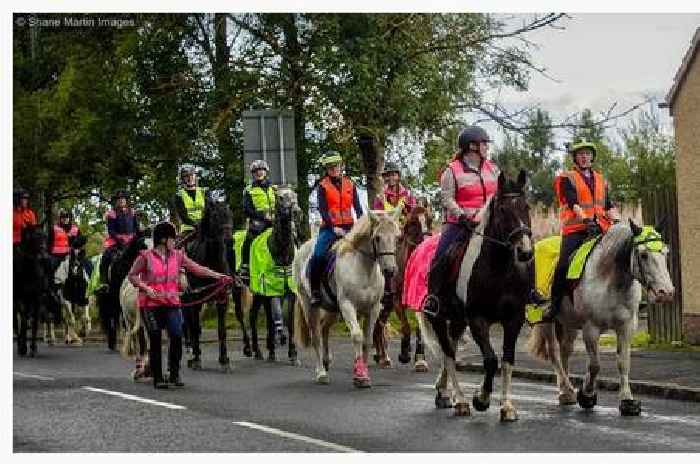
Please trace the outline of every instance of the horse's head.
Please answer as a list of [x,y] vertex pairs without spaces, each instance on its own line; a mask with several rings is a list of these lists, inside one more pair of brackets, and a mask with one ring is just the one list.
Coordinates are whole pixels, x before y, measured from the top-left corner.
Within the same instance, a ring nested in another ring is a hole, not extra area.
[[663,241],[661,234],[657,231],[662,229],[663,223],[654,227],[650,226],[639,227],[630,218],[629,223],[633,236],[632,241],[633,245],[631,256],[631,270],[633,277],[641,283],[646,290],[649,303],[659,303],[672,302],[675,291],[668,269],[667,263],[668,247]]
[[25,253],[32,256],[43,256],[48,254],[47,236],[38,225],[28,225],[22,230],[21,241],[21,246]]
[[297,194],[290,186],[279,186],[276,190],[275,213],[276,218],[281,221],[286,221],[291,220],[296,223],[301,213],[301,208],[299,207]]
[[408,215],[402,230],[402,236],[404,240],[411,245],[415,246],[423,242],[424,237],[431,234],[432,219],[430,210],[424,206],[419,204],[415,207],[414,207]]
[[392,212],[376,211],[369,210],[368,214],[370,227],[370,233],[369,231],[371,245],[372,255],[379,265],[383,273],[388,276],[392,275],[397,271],[396,248],[397,241],[400,231],[398,223],[401,213],[401,209],[397,209]]
[[208,201],[204,211],[200,226],[200,231],[204,239],[226,239],[232,235],[233,227],[233,221],[231,211],[225,202],[217,201]]
[[531,222],[529,212],[529,207],[526,201],[524,190],[526,182],[526,172],[521,170],[516,180],[509,179],[502,171],[498,179],[498,189],[492,203],[492,215],[489,224],[495,238],[507,244],[512,251],[516,265],[524,266],[532,260],[534,256],[531,238]]

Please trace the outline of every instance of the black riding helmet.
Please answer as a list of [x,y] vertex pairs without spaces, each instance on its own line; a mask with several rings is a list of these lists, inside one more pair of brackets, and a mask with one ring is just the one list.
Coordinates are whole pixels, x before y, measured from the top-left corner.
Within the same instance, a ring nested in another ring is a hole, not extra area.
[[386,162],[388,163],[385,163],[384,169],[382,173],[383,176],[388,174],[392,172],[397,172],[400,176],[401,172],[399,167],[396,163],[390,162]]
[[153,241],[154,245],[159,245],[164,238],[171,238],[176,239],[177,235],[175,227],[172,223],[168,222],[161,222],[154,227],[152,235],[153,235]]
[[458,147],[461,153],[467,153],[469,150],[469,143],[492,142],[485,130],[477,126],[466,126],[460,133],[458,137]]

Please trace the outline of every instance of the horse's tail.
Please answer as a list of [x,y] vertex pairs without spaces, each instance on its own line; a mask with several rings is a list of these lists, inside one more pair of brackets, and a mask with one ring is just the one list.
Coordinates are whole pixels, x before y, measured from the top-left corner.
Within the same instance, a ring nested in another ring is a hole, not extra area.
[[536,324],[531,331],[527,343],[527,348],[530,354],[539,359],[545,361],[551,360],[551,354],[550,352],[553,348],[554,326],[553,322],[546,324]]
[[310,332],[306,319],[306,315],[304,311],[299,297],[295,298],[294,315],[294,330],[295,342],[296,344],[306,348],[310,346],[311,339]]
[[416,318],[418,322],[421,333],[421,338],[429,348],[432,353],[437,357],[442,358],[443,353],[438,341],[437,336],[434,331],[432,326],[426,319],[422,312],[416,312]]

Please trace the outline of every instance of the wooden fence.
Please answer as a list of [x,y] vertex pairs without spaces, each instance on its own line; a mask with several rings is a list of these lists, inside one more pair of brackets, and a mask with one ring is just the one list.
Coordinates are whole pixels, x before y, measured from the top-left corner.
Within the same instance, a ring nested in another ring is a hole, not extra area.
[[671,278],[676,290],[674,303],[649,305],[647,307],[649,336],[652,343],[668,343],[682,340],[682,300],[680,260],[679,233],[676,192],[674,187],[670,186],[660,189],[649,189],[642,198],[642,213],[645,224],[657,224],[660,220],[665,219],[665,225],[659,231],[663,236],[670,249],[669,258],[669,267]]

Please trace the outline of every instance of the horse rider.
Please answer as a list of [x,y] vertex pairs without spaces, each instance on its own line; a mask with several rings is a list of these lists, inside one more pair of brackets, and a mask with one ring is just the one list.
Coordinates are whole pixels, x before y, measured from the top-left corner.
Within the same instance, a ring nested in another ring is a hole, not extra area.
[[558,313],[565,293],[566,277],[570,257],[575,250],[591,236],[606,232],[612,223],[620,220],[620,216],[608,193],[608,183],[601,173],[591,168],[596,156],[596,147],[594,143],[583,140],[569,146],[569,152],[572,156],[573,169],[564,172],[555,178],[554,189],[560,206],[561,240],[560,252],[551,287],[551,303],[544,312],[541,322],[552,322]]
[[[217,279],[225,283],[232,283],[232,278],[195,263],[181,250],[175,248],[176,230],[174,225],[168,222],[163,222],[156,225],[153,230],[153,249],[142,251],[135,261],[128,275],[129,280],[139,290],[138,304],[150,342],[150,360],[155,389],[163,389],[171,386],[180,387],[184,386],[180,374],[180,364],[182,356],[182,334],[183,318],[180,306],[179,270],[183,268],[198,277]],[[161,357],[161,337],[163,329],[167,329],[169,340],[169,378],[167,383],[163,377]]]
[[382,176],[385,184],[383,194],[376,197],[373,203],[373,209],[390,211],[398,207],[402,208],[404,216],[408,215],[416,205],[416,201],[409,191],[401,182],[401,173],[398,165],[394,163],[390,162],[385,164]]
[[189,233],[197,227],[202,218],[207,201],[211,199],[208,189],[198,186],[195,167],[191,165],[184,165],[180,171],[180,179],[182,186],[175,195],[173,202],[174,210],[179,226],[179,234],[182,236]]
[[17,248],[21,242],[22,238],[22,233],[25,227],[29,225],[34,226],[38,225],[36,214],[29,205],[30,197],[29,193],[25,190],[21,189],[16,194],[16,203],[13,209],[13,249]]
[[437,314],[441,305],[443,283],[449,279],[445,278],[452,259],[446,252],[453,243],[463,243],[470,239],[472,230],[482,219],[478,214],[489,198],[495,194],[497,190],[500,170],[493,161],[487,158],[489,144],[491,140],[485,130],[477,126],[468,126],[460,132],[457,140],[458,149],[448,167],[442,172],[440,182],[442,204],[444,212],[444,221],[439,242],[431,266],[428,279],[428,294],[424,302],[423,309],[427,314]]
[[58,218],[58,223],[53,225],[49,231],[48,238],[49,250],[53,264],[53,270],[57,269],[60,264],[70,252],[73,241],[80,236],[80,231],[76,224],[73,222],[71,213],[67,210],[60,210]]
[[311,308],[317,308],[321,303],[321,281],[326,254],[336,240],[344,236],[352,228],[354,221],[352,214],[353,208],[358,219],[364,214],[356,186],[350,178],[342,175],[343,169],[343,161],[341,156],[336,152],[331,151],[323,156],[320,161],[325,170],[325,175],[321,180],[317,189],[317,204],[322,220],[314,250],[309,263],[309,276],[311,291]]
[[100,261],[99,270],[100,279],[102,284],[97,290],[103,292],[108,288],[108,271],[112,258],[117,246],[127,246],[134,238],[139,229],[138,221],[134,210],[129,205],[129,193],[125,190],[120,189],[116,191],[111,200],[113,207],[106,213],[107,230],[108,234],[103,244],[105,250]]
[[244,241],[242,245],[241,254],[240,278],[247,285],[250,278],[249,262],[250,258],[250,248],[253,240],[262,232],[273,225],[273,215],[275,207],[275,190],[268,178],[269,166],[265,160],[255,160],[251,164],[249,169],[252,177],[252,182],[245,188],[243,196],[243,205],[244,213],[248,220],[248,226]]

